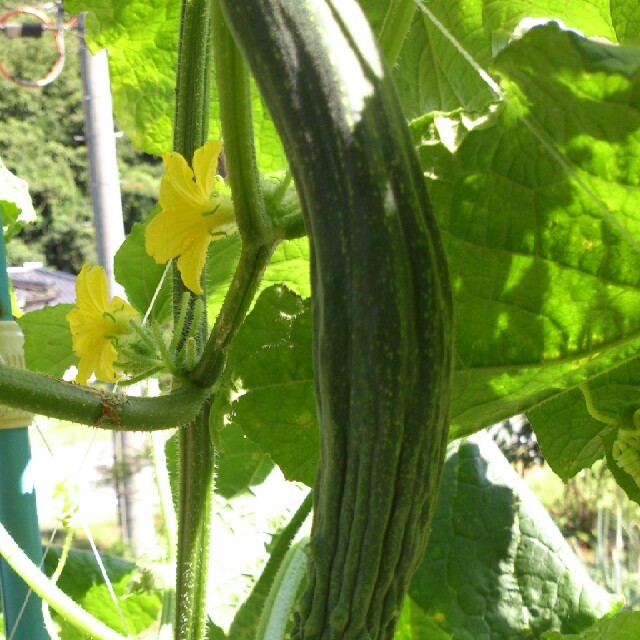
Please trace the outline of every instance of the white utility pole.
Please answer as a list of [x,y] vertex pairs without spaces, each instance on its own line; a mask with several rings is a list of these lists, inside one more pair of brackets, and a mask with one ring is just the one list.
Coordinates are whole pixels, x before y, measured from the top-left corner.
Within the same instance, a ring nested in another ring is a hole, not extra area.
[[[118,171],[107,53],[104,49],[93,56],[88,49],[85,40],[85,13],[78,20],[80,68],[82,78],[85,121],[85,137],[89,160],[90,177],[98,258],[100,264],[105,268],[110,296],[117,295],[124,297],[124,290],[115,280],[113,270],[113,257],[125,238],[120,185]],[[145,453],[149,443],[146,434],[123,431],[114,431],[114,459],[117,469],[124,470],[124,475],[117,474],[116,490],[118,498],[119,518],[124,539],[130,544],[136,557],[142,555],[155,540],[152,502],[149,498],[148,482],[139,468],[139,456]]]

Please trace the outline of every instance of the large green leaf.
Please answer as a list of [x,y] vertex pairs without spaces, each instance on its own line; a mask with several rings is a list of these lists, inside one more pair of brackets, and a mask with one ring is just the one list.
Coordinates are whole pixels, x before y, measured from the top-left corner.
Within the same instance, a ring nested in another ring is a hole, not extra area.
[[75,14],[88,11],[86,38],[93,52],[103,48],[108,50],[114,110],[119,123],[137,148],[156,155],[172,150],[173,118],[175,94],[175,72],[177,59],[178,33],[181,2],[176,0],[66,0],[64,4],[66,10]]
[[41,372],[56,377],[61,377],[70,366],[78,364],[78,359],[72,351],[72,341],[71,332],[65,316],[75,307],[69,303],[45,308],[24,314],[18,321],[24,335],[25,341],[24,348],[26,365],[29,370]]
[[[86,36],[92,51],[108,48],[114,110],[119,123],[136,147],[150,154],[161,155],[172,149],[175,87],[181,0],[65,0],[65,8],[72,13],[89,12]],[[283,150],[273,124],[255,86],[252,92],[252,102],[258,164],[263,171],[277,171],[287,166]],[[210,116],[210,138],[217,138],[221,135],[215,84],[212,83],[212,100]]]
[[25,223],[35,220],[36,214],[28,190],[28,184],[10,172],[0,159],[0,211],[2,223],[4,240],[5,244]]
[[[588,36],[598,36],[617,41],[608,0],[568,0],[560,4],[554,0],[537,0],[533,2],[514,2],[510,0],[498,0],[490,2],[483,0],[434,0],[417,4],[419,8],[398,62],[394,69],[394,77],[398,86],[407,116],[411,119],[434,110],[449,111],[462,107],[476,111],[494,98],[488,86],[463,55],[462,50],[469,54],[476,64],[485,69],[490,68],[494,53],[505,45],[523,18],[557,18]],[[435,25],[430,16],[420,10],[420,4],[432,14],[455,41],[456,45]],[[626,25],[626,19],[621,16],[618,23]],[[378,15],[370,9],[372,15]]]
[[[640,254],[633,238],[638,232],[640,167],[634,159],[640,150],[638,52],[590,42],[553,25],[537,28],[504,50],[497,63],[504,76],[512,76],[510,100],[475,122],[463,113],[425,118],[414,122],[412,127],[442,230],[453,282],[456,325],[456,369],[452,408],[452,438],[458,437],[532,407],[634,356],[640,346],[640,292],[636,287],[640,274]],[[314,404],[311,382],[298,380],[296,405],[276,398],[283,394],[279,385],[271,385],[272,369],[266,366],[245,376],[249,358],[237,371],[249,393],[234,402],[241,425],[290,475],[303,466],[303,449],[316,459],[309,437]],[[557,425],[568,468],[558,473],[567,478],[602,455],[599,425],[581,423],[574,415],[568,435],[567,424]],[[271,345],[259,359],[287,351],[286,359],[277,364],[292,369],[283,378],[310,371],[308,342],[288,343],[282,334],[277,349],[266,335],[264,345]],[[549,139],[573,167],[568,174],[528,126]],[[295,424],[302,425],[304,447],[295,449]],[[273,410],[273,416],[260,418],[259,401]],[[611,215],[624,222],[626,232],[612,224]],[[307,482],[314,464],[307,460]],[[287,418],[277,426],[279,410]],[[602,203],[612,213],[604,217]]]
[[604,619],[597,622],[592,626],[578,634],[574,634],[566,635],[555,631],[548,632],[543,635],[542,640],[635,640],[640,634],[640,612],[623,611],[612,617]]
[[281,286],[273,286],[262,293],[235,340],[228,356],[228,374],[234,400],[231,406],[231,420],[242,428],[243,432],[273,458],[287,479],[301,481],[312,487],[317,462],[318,440],[311,352],[311,321],[308,304]]
[[435,626],[458,640],[474,640],[481,638],[512,640],[538,638],[545,631],[579,632],[616,607],[615,599],[593,582],[541,504],[511,467],[488,435],[483,433],[449,445],[431,534],[426,554],[409,587],[409,626],[415,631],[410,637],[415,640],[441,636],[422,633],[421,629]]
[[[78,550],[71,550],[57,584],[62,590],[91,614],[118,632],[124,632],[120,612],[126,623],[128,632],[135,634],[148,628],[157,621],[161,606],[161,599],[158,591],[136,592],[130,589],[137,570],[133,563],[107,556],[100,556],[118,599],[119,612],[114,603],[95,557],[92,553]],[[88,640],[89,636],[78,631],[63,619],[55,615],[56,622],[60,625],[60,633],[62,640]],[[50,575],[55,570],[61,554],[60,548],[53,547],[48,550],[44,563],[46,572]]]
[[[495,65],[509,82],[510,98],[483,126],[466,132],[454,154],[445,135],[438,136],[437,117],[414,122],[413,130],[444,238],[454,291],[457,359],[452,414],[452,436],[458,437],[526,409],[631,357],[640,346],[640,292],[635,285],[640,277],[640,252],[633,236],[640,237],[640,166],[635,159],[640,151],[640,52],[591,42],[551,25],[534,29],[504,50]],[[568,172],[537,136],[546,139],[571,167]],[[618,220],[625,226],[622,232],[613,222]]]

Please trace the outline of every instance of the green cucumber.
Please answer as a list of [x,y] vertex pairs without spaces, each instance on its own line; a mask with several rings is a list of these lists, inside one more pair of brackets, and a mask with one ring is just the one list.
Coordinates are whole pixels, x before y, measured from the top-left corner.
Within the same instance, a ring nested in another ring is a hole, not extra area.
[[359,7],[353,0],[220,0],[224,16],[254,75],[282,139],[302,205],[305,225],[311,241],[313,302],[313,355],[321,448],[319,469],[314,488],[314,520],[310,544],[307,588],[299,606],[294,637],[306,640],[318,638],[391,639],[408,584],[425,550],[447,442],[452,353],[452,303],[446,260],[425,183],[392,80]]

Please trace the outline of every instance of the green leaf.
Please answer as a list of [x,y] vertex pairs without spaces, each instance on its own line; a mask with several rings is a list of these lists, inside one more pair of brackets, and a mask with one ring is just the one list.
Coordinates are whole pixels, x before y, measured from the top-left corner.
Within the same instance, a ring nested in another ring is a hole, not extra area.
[[578,634],[565,635],[559,632],[551,631],[543,634],[542,640],[634,640],[640,635],[640,612],[624,611],[616,614],[615,616],[598,621],[591,627]]
[[[58,583],[60,588],[91,614],[120,633],[125,631],[118,613],[93,553],[71,549]],[[102,555],[101,558],[118,599],[121,612],[126,622],[128,631],[135,634],[146,629],[156,622],[160,612],[161,600],[159,593],[155,591],[140,593],[129,592],[129,586],[137,571],[135,564],[113,557]],[[54,614],[56,621],[61,626],[61,637],[76,640],[88,640],[88,636],[77,631],[68,623]],[[45,557],[45,571],[49,576],[56,568],[61,552],[60,548],[51,547]]]
[[224,552],[212,554],[208,589],[209,601],[208,614],[218,626],[227,631],[239,608],[249,595],[267,561],[277,533],[284,527],[300,504],[304,495],[300,487],[284,481],[278,470],[274,469],[265,482],[254,487],[252,492],[239,495],[228,501],[216,496],[212,524],[212,539],[217,548]]
[[273,286],[262,293],[233,343],[228,355],[228,371],[234,399],[231,405],[231,420],[242,428],[243,432],[277,463],[287,479],[301,481],[312,487],[317,463],[318,440],[313,375],[311,360],[311,319],[308,305],[282,286]]
[[[640,346],[640,251],[634,237],[640,237],[640,166],[636,161],[640,148],[640,51],[601,45],[550,25],[535,29],[503,50],[496,64],[510,91],[509,103],[496,110],[489,120],[462,135],[455,154],[438,135],[434,116],[414,122],[412,127],[447,251],[454,294],[457,356],[452,411],[452,437],[459,437],[532,407],[634,356]],[[572,167],[568,173],[531,129],[560,153]],[[621,231],[614,219],[625,225]]]
[[438,625],[437,616],[432,619],[426,616],[422,610],[414,602],[408,594],[405,598],[403,607],[394,636],[394,640],[453,640],[453,636],[443,631]]
[[[165,269],[166,265],[156,263],[154,259],[147,254],[145,247],[145,233],[146,227],[150,221],[159,211],[159,207],[155,207],[147,219],[142,223],[135,223],[130,232],[114,257],[114,273],[116,280],[124,287],[129,303],[143,316],[147,312]],[[171,295],[170,274],[168,274],[156,298],[150,317],[160,322],[168,318],[171,312]]]
[[612,448],[617,436],[617,429],[605,433],[602,439],[607,465],[617,483],[625,492],[629,499],[640,505],[640,487],[635,479],[624,470],[618,466],[612,454]]
[[640,360],[635,359],[593,378],[576,389],[560,395],[528,412],[528,417],[535,431],[545,459],[554,471],[565,481],[606,454],[607,463],[618,483],[625,491],[630,499],[640,503],[640,488],[634,478],[620,468],[610,454],[619,428],[634,429],[633,415],[640,407]]
[[461,52],[460,47],[483,69],[489,69],[495,52],[504,47],[523,18],[559,18],[568,26],[590,36],[600,36],[615,42],[616,38],[610,13],[609,0],[594,0],[586,3],[582,0],[568,0],[560,4],[552,0],[538,0],[533,3],[515,3],[510,0],[499,0],[488,3],[483,0],[434,0],[422,3],[456,41],[457,46],[434,24],[429,16],[420,10],[420,4],[411,30],[406,40],[398,63],[394,69],[394,75],[402,100],[406,115],[411,119],[435,110],[451,111],[461,107],[472,111],[480,109],[494,99],[491,90]]
[[640,15],[639,6],[637,0],[610,0],[613,25],[619,42],[625,44],[636,44],[640,43]]
[[409,587],[410,627],[417,629],[413,639],[433,637],[419,634],[418,628],[435,625],[454,638],[486,638],[510,640],[537,638],[545,631],[579,632],[616,607],[615,599],[593,582],[541,504],[517,475],[488,435],[484,433],[449,445],[431,534],[426,554]]
[[78,359],[73,352],[71,332],[65,316],[75,307],[69,303],[45,308],[24,314],[18,321],[24,335],[25,362],[28,369],[41,372],[56,377],[61,377],[70,366],[78,364]]
[[311,296],[310,273],[310,263],[309,242],[307,237],[297,239],[287,240],[280,243],[274,252],[271,261],[264,274],[259,291],[263,290],[273,285],[282,284],[302,298],[307,298]]
[[[308,239],[304,238],[287,240],[280,243],[274,252],[271,261],[264,274],[257,293],[275,284],[283,284],[302,297],[310,297],[309,252]],[[230,285],[240,256],[241,242],[239,236],[235,235],[213,243],[210,247],[207,259],[207,309],[209,317],[213,320],[217,315],[223,303]]]
[[0,159],[0,217],[2,221],[4,240],[5,244],[26,223],[35,220],[36,214],[28,190],[28,184],[10,172]]
[[86,39],[93,53],[103,48],[108,48],[114,111],[120,125],[137,148],[151,154],[160,155],[172,149],[175,78],[181,0],[65,0],[65,9],[74,15],[88,10]]
[[274,466],[269,456],[264,454],[259,446],[247,439],[238,425],[231,424],[223,428],[220,436],[222,450],[217,464],[216,483],[216,492],[225,498],[230,499],[248,490],[253,486],[264,482]]
[[566,482],[584,468],[588,468],[597,460],[601,459],[604,454],[602,438],[611,428],[592,417],[587,409],[582,392],[578,389],[573,389],[527,411],[527,417],[533,427],[545,461],[558,476]]
[[[65,7],[69,12],[77,14],[88,10],[86,37],[92,51],[108,48],[114,111],[120,125],[137,148],[151,154],[161,155],[172,150],[176,71],[181,0],[65,0]],[[252,106],[258,166],[264,172],[286,169],[287,162],[275,128],[256,88],[252,85]],[[215,82],[211,82],[212,97],[209,138],[220,138],[220,126]]]

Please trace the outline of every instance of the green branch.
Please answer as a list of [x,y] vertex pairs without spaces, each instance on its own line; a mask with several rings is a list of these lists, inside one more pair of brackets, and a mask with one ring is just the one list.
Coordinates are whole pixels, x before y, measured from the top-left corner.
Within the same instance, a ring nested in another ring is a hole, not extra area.
[[[177,551],[175,633],[176,640],[203,640],[206,632],[205,616],[209,547],[209,526],[213,494],[213,464],[215,452],[210,440],[208,428],[209,403],[206,403],[201,413],[179,433],[179,480],[178,547]],[[195,151],[207,141],[210,104],[210,83],[213,72],[211,14],[211,0],[183,0],[178,59],[174,149],[179,152],[191,163]],[[176,345],[179,350],[188,337],[191,325],[195,322],[196,355],[200,353],[206,339],[207,327],[206,312],[197,319],[194,304],[190,304],[184,330]],[[174,264],[173,273],[173,292],[174,326],[179,325],[185,288]],[[206,290],[201,297],[206,311]]]
[[62,591],[31,561],[0,523],[0,553],[15,572],[26,582],[36,595],[46,602],[67,621],[96,640],[125,640],[124,636],[117,633],[89,614]]
[[271,223],[265,212],[265,206],[261,191],[255,151],[252,114],[251,90],[248,70],[241,54],[227,26],[218,0],[214,0],[212,9],[215,68],[228,180],[232,190],[234,209],[239,230],[243,243],[252,243],[263,244],[265,239],[271,234]]
[[150,398],[140,398],[104,392],[28,371],[0,364],[0,405],[81,424],[113,430],[130,430],[149,431],[169,428],[184,424],[196,416],[209,394],[208,390],[187,385],[167,395]]
[[262,278],[264,272],[272,256],[276,244],[255,248],[250,245],[243,246],[239,262],[231,285],[201,358],[189,378],[193,384],[208,387],[218,380],[224,368],[226,355],[231,342],[249,309]]
[[228,348],[249,309],[277,242],[272,225],[265,211],[265,207],[256,160],[253,132],[249,75],[243,59],[233,38],[226,25],[219,1],[215,0],[213,6],[216,77],[220,104],[220,112],[229,183],[231,187],[235,211],[242,240],[242,252],[233,280],[201,358],[190,378],[193,383],[206,387],[213,385],[222,373]]
[[416,9],[415,0],[391,0],[390,4],[378,37],[379,46],[389,66],[393,67],[399,55],[406,37],[411,26]]

